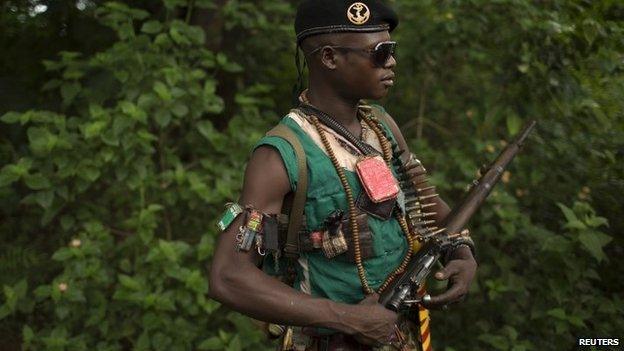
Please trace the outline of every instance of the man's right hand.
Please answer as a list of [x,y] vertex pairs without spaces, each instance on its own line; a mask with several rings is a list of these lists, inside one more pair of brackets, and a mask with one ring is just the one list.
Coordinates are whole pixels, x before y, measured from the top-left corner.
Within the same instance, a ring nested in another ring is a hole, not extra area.
[[359,304],[354,306],[358,315],[362,317],[358,324],[353,327],[357,330],[353,335],[358,342],[368,345],[372,345],[387,344],[392,341],[395,335],[395,329],[398,319],[397,313],[386,308],[378,302],[379,298],[379,294],[371,294],[361,301]]

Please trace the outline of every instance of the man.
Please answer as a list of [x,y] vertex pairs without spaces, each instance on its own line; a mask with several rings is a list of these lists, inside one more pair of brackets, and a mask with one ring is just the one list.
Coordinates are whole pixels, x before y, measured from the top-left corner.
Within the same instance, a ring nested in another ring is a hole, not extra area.
[[[413,228],[406,229],[404,196],[409,189],[392,190],[399,173],[398,167],[384,168],[386,164],[415,164],[408,151],[399,156],[396,149],[409,150],[395,122],[379,108],[362,105],[361,99],[381,99],[394,83],[395,46],[389,34],[399,22],[392,9],[375,0],[357,1],[310,0],[299,6],[295,23],[297,41],[309,66],[309,87],[300,97],[301,105],[280,122],[293,133],[304,152],[308,187],[305,193],[304,220],[294,257],[287,264],[281,249],[263,257],[272,237],[270,220],[283,211],[284,200],[297,192],[301,166],[293,143],[276,136],[267,136],[258,143],[247,166],[240,205],[229,206],[231,218],[222,225],[225,229],[218,242],[210,273],[210,293],[213,298],[238,311],[257,319],[282,325],[300,327],[290,330],[283,347],[300,350],[364,350],[371,346],[392,345],[409,349],[417,346],[402,339],[410,330],[397,331],[397,325],[405,326],[405,318],[379,305],[377,292],[389,283],[387,277],[397,273],[413,249],[418,249]],[[449,281],[449,289],[424,304],[429,308],[438,308],[460,301],[465,295],[477,268],[470,247],[463,245],[448,253],[445,268],[435,274],[436,279]],[[448,206],[427,186],[423,167],[412,167],[410,175],[419,185],[417,192],[430,212],[422,214],[431,218],[419,224],[440,223],[449,212]],[[258,268],[264,262],[264,271],[271,271],[274,264],[283,272],[285,264],[293,270],[296,278],[287,285]]]

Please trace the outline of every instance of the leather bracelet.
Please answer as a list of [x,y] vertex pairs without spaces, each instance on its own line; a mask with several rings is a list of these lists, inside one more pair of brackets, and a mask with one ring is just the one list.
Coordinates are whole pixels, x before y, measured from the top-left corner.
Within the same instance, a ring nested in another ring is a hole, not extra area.
[[443,257],[444,257],[443,261],[446,263],[449,261],[452,255],[455,250],[462,246],[466,246],[470,249],[472,254],[476,261],[476,252],[474,244],[471,238],[467,237],[464,238],[460,239],[448,249],[445,252]]

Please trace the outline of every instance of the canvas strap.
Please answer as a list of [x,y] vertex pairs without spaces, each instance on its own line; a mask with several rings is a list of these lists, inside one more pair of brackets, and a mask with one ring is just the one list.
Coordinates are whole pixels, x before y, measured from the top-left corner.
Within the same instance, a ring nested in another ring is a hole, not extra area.
[[307,175],[307,165],[305,153],[299,140],[292,130],[284,124],[279,124],[269,131],[266,135],[279,137],[287,141],[293,147],[297,161],[298,169],[297,187],[292,201],[292,205],[289,212],[289,219],[286,241],[284,248],[284,255],[289,258],[297,258],[299,255],[299,231],[301,227],[303,219],[303,214],[307,191],[308,182]]
[[384,112],[378,107],[374,106],[370,106],[370,111],[372,114],[376,119],[385,123],[389,126],[391,125],[388,120],[388,118]]

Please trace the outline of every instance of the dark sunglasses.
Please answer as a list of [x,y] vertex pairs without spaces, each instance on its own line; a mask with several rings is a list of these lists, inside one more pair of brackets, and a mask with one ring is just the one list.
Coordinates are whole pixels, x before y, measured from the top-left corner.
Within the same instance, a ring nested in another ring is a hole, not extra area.
[[310,55],[320,50],[325,47],[328,47],[341,50],[361,52],[369,54],[375,66],[380,67],[384,67],[390,58],[390,57],[394,55],[396,51],[396,47],[397,43],[394,41],[385,41],[379,43],[372,49],[358,48],[342,46],[325,46],[319,47],[311,51],[309,54]]

